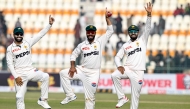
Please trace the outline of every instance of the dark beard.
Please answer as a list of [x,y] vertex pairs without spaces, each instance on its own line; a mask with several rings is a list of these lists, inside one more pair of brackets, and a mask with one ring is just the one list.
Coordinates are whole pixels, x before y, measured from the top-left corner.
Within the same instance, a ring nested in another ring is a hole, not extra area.
[[[137,33],[135,34],[131,34],[129,35],[131,40],[134,41],[137,39],[138,35]],[[135,35],[137,37],[132,37],[132,35]]]
[[22,42],[23,38],[21,36],[21,39],[16,39],[18,38],[14,37],[15,41],[18,42]]
[[137,37],[130,37],[133,41],[137,39]]
[[88,41],[91,42],[93,41],[95,37],[91,38],[87,37]]

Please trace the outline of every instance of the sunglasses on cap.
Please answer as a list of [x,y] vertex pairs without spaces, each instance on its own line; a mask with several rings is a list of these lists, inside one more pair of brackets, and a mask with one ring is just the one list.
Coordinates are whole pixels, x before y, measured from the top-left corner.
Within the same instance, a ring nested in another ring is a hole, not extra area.
[[23,33],[15,33],[15,35],[16,35],[19,36],[17,35],[23,36]]
[[134,30],[130,30],[129,33],[138,33],[140,31]]
[[87,34],[91,34],[89,33],[94,34],[95,34],[96,31],[86,31]]

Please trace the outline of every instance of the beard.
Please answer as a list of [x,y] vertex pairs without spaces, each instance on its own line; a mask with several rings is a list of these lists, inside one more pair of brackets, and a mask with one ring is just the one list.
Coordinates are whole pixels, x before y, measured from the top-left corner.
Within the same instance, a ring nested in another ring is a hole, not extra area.
[[[94,40],[95,36],[90,35],[90,36],[87,36],[87,38],[89,42],[92,42]],[[91,36],[92,36],[92,37]]]
[[133,39],[133,41],[137,39],[138,35],[139,34],[131,34],[129,35],[131,39],[132,41]]
[[18,42],[22,42],[23,38],[24,37],[18,37],[20,38],[14,37],[15,41]]

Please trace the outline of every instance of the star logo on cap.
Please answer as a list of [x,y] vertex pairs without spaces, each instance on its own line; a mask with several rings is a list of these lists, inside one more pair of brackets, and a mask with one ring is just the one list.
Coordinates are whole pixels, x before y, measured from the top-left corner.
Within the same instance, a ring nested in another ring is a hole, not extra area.
[[94,28],[93,27],[91,24],[90,28]]
[[133,29],[135,26],[132,26]]

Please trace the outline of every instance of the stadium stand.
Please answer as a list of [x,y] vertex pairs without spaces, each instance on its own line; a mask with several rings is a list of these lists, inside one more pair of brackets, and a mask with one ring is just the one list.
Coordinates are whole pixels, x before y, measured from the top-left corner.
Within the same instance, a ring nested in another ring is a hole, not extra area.
[[[69,59],[71,53],[74,48],[74,31],[73,31],[76,21],[79,17],[80,7],[84,2],[80,2],[80,0],[0,0],[0,10],[2,10],[5,17],[6,22],[8,29],[8,34],[12,34],[13,28],[14,30],[14,25],[18,17],[20,17],[21,24],[25,31],[25,37],[30,37],[34,36],[38,32],[47,24],[47,19],[50,14],[55,18],[55,22],[53,26],[46,36],[37,43],[32,49],[34,65],[38,68],[52,73],[53,72],[57,73],[64,68],[69,67],[70,63]],[[148,58],[150,51],[152,51],[154,57],[158,52],[158,50],[162,50],[165,57],[168,50],[173,58],[175,55],[175,51],[184,51],[189,57],[190,55],[190,16],[188,15],[180,16],[182,15],[173,16],[173,13],[177,6],[183,5],[185,7],[187,3],[190,3],[190,0],[156,0],[153,6],[154,10],[152,14],[152,26],[154,22],[159,23],[159,15],[163,15],[163,17],[166,21],[166,27],[164,33],[161,35],[155,34],[149,38],[147,55],[147,59],[147,63],[152,63],[146,68],[155,69],[155,63]],[[104,11],[106,7],[113,12],[113,18],[117,16],[119,11],[123,19],[122,23],[123,27],[123,34],[118,35],[125,41],[129,39],[126,32],[127,28],[127,17],[128,19],[132,13],[134,16],[132,24],[138,25],[139,21],[144,22],[146,21],[146,13],[144,10],[144,4],[151,0],[108,0],[99,2],[98,1],[92,2],[94,5],[94,14],[86,14],[89,15],[94,15],[89,17],[94,19],[88,24],[94,24],[98,29],[97,33],[97,37],[101,35],[105,32],[106,26],[104,19]],[[115,69],[115,65],[112,63],[106,63],[102,62],[103,72],[108,73]],[[117,35],[114,33],[110,41],[114,48],[115,49],[117,41],[119,40]],[[4,48],[0,46],[0,59],[2,60],[5,50]],[[86,10],[88,10],[88,6],[85,5]],[[112,51],[115,55],[116,50]],[[87,0],[88,3],[91,4],[91,2]]]

